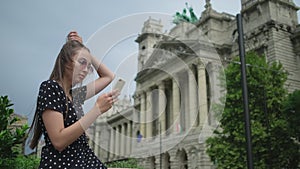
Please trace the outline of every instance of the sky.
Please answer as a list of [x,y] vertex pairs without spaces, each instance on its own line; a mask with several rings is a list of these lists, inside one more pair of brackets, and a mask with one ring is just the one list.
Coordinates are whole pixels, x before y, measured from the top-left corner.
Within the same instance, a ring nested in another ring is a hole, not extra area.
[[[38,89],[41,82],[48,79],[52,70],[55,60],[63,44],[69,31],[76,30],[83,38],[84,43],[90,48],[92,53],[120,77],[126,78],[127,86],[124,94],[130,95],[135,86],[134,79],[137,69],[137,43],[133,41],[141,31],[143,22],[150,16],[156,19],[162,18],[163,22],[172,27],[172,17],[177,11],[181,12],[184,7],[186,2],[193,7],[195,13],[199,17],[204,9],[205,0],[187,0],[183,1],[179,0],[131,0],[123,1],[111,0],[107,1],[93,0],[84,1],[74,0],[53,0],[49,1],[33,0],[0,0],[0,44],[1,57],[0,68],[0,95],[8,95],[10,100],[14,103],[13,107],[16,113],[26,116],[30,119],[34,113]],[[212,8],[219,12],[224,12],[236,15],[241,10],[240,0],[221,0],[211,0]],[[295,4],[300,6],[300,0],[294,0]],[[88,79],[92,79],[95,75],[91,75]],[[167,31],[168,26],[164,27]]]

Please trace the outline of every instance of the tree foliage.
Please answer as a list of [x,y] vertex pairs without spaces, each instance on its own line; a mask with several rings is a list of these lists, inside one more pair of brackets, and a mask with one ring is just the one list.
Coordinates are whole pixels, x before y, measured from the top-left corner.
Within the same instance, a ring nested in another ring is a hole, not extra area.
[[38,167],[39,163],[39,159],[34,156],[25,156],[22,154],[23,144],[26,138],[26,133],[28,128],[29,128],[27,124],[20,126],[15,125],[20,119],[15,116],[13,116],[15,111],[11,108],[13,105],[7,96],[0,96],[0,169],[4,168],[17,169],[33,169]]
[[[267,64],[265,56],[259,56],[251,51],[246,57],[247,69],[246,67],[247,77],[247,82],[249,101],[249,108],[251,121],[253,161],[255,168],[297,168],[299,163],[299,145],[297,145],[291,136],[288,128],[289,124],[283,113],[283,103],[287,94],[285,87],[285,83],[287,79],[287,74],[280,63],[275,62]],[[247,168],[247,163],[245,129],[241,81],[240,64],[236,64],[239,60],[238,56],[225,70],[227,93],[226,98],[225,107],[220,119],[220,128],[214,131],[214,136],[207,139],[207,152],[211,159],[215,163],[218,168]]]
[[284,115],[285,117],[288,122],[288,125],[290,134],[295,140],[297,142],[300,144],[300,90],[296,90],[288,96],[288,97],[284,103],[284,111],[283,109]]
[[40,161],[40,159],[33,155],[28,156],[20,155],[16,156],[18,157],[10,158],[0,159],[0,169],[37,169],[39,165]]
[[14,157],[18,154],[20,153],[20,147],[19,147],[24,141],[26,137],[26,130],[28,129],[28,125],[19,126],[12,127],[15,123],[19,121],[20,119],[14,116],[13,117],[14,110],[10,107],[13,106],[13,105],[9,99],[8,100],[8,96],[1,96],[0,99],[0,153],[0,159],[5,158],[9,158]]

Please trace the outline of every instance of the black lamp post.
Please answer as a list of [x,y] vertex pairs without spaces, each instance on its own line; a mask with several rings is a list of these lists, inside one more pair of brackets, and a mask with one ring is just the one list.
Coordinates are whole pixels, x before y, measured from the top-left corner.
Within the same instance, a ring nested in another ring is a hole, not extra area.
[[248,169],[253,169],[252,147],[251,133],[250,116],[249,112],[248,93],[247,85],[246,72],[245,53],[244,41],[243,34],[243,27],[242,18],[241,14],[237,14],[236,18],[237,22],[238,35],[239,51],[240,58],[241,64],[242,88],[243,100],[244,106],[245,122],[245,126],[246,136],[245,134],[247,145],[247,163]]
[[159,124],[160,138],[160,169],[162,169],[162,140],[161,127],[161,123],[159,120]]

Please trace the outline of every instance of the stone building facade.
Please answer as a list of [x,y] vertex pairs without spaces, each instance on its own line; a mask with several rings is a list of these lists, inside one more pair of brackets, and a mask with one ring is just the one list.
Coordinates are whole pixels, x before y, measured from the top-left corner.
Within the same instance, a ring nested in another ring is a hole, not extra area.
[[[143,167],[149,169],[157,168],[172,169],[190,168],[194,169],[199,168],[208,169],[215,168],[205,152],[205,140],[218,124],[215,116],[217,112],[213,105],[220,104],[220,99],[226,93],[226,89],[219,87],[222,82],[219,78],[227,64],[231,62],[231,58],[238,55],[237,30],[236,17],[230,14],[216,12],[211,5],[210,1],[206,1],[205,9],[197,23],[193,24],[182,22],[173,27],[167,34],[162,32],[163,26],[159,20],[150,18],[144,23],[141,33],[135,41],[139,44],[138,67],[138,72],[135,79],[137,84],[133,103],[122,100],[106,115],[99,119],[91,129],[91,143],[96,154],[104,161],[112,161],[127,158],[137,158]],[[300,89],[300,27],[297,17],[298,8],[292,0],[241,0],[242,8],[241,13],[243,17],[245,46],[247,51],[252,50],[267,56],[268,61],[280,61],[289,73],[287,84],[289,91]]]

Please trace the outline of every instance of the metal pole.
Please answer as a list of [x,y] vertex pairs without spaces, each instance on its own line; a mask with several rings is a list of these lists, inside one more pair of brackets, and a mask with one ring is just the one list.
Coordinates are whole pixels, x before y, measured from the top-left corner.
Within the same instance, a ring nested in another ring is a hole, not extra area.
[[247,163],[248,169],[253,169],[252,149],[251,131],[250,118],[249,110],[248,95],[247,83],[246,74],[245,54],[244,42],[243,33],[243,27],[242,18],[241,14],[237,14],[236,19],[237,19],[237,23],[238,33],[239,34],[238,38],[239,48],[239,52],[241,64],[241,72],[242,80],[241,78],[242,86],[242,90],[244,107],[245,121],[245,125],[247,148]]
[[159,120],[159,124],[160,136],[160,169],[162,169],[162,137],[161,134],[162,136],[161,131],[161,123]]

